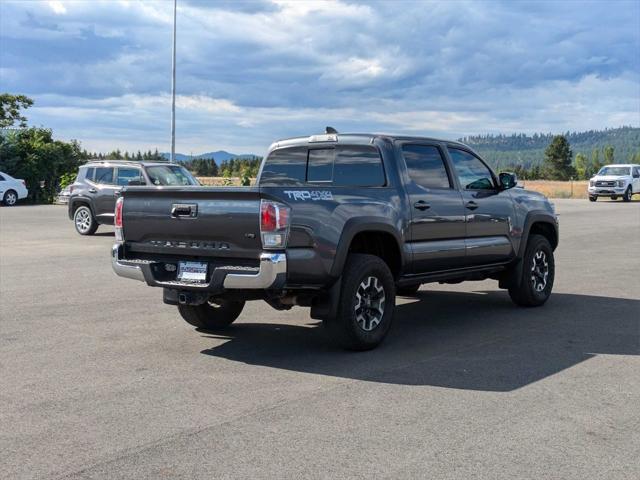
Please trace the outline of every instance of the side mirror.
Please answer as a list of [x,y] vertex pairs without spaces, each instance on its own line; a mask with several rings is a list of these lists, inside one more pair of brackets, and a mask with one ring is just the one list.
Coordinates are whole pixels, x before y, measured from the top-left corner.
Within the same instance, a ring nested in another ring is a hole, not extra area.
[[504,172],[499,174],[499,178],[501,189],[506,190],[512,188],[516,186],[518,182],[517,177],[515,173]]

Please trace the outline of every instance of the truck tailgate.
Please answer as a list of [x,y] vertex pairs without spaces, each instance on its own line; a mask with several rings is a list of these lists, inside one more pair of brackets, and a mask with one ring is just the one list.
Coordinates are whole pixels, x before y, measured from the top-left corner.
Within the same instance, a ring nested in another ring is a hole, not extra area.
[[133,252],[187,256],[222,257],[256,259],[260,257],[261,247],[259,218],[260,204],[259,188],[250,187],[235,188],[223,187],[141,187],[128,187],[123,192],[123,228],[126,247],[129,252]]

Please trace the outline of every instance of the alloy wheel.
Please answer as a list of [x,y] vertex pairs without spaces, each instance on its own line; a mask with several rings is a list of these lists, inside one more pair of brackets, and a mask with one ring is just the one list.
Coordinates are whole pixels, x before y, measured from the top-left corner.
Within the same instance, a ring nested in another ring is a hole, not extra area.
[[85,208],[79,208],[75,215],[75,224],[78,231],[82,233],[86,233],[90,229],[92,222],[91,213]]
[[356,292],[356,297],[355,314],[358,325],[365,331],[373,331],[380,323],[384,315],[386,298],[383,285],[376,276],[367,276],[360,284]]
[[538,250],[533,256],[531,268],[531,279],[533,286],[535,292],[542,292],[546,288],[549,271],[549,266],[546,254],[543,250]]
[[17,201],[17,195],[13,192],[8,192],[5,197],[4,201],[6,205],[11,206],[15,205]]

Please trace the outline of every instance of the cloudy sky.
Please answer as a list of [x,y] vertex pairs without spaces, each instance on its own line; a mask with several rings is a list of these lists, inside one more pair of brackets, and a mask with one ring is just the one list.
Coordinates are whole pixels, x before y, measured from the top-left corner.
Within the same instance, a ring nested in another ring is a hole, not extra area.
[[[341,131],[394,132],[456,138],[466,134],[576,131],[626,125],[640,126],[640,1],[566,2],[464,1],[429,2],[415,1],[368,2],[341,0],[321,2],[289,1],[178,0],[177,101],[177,151],[189,154],[219,149],[262,154],[274,139],[320,132],[328,124]],[[169,148],[172,1],[63,1],[0,0],[0,90],[31,95],[37,103],[29,112],[30,123],[50,127],[58,138],[79,140],[90,150]]]

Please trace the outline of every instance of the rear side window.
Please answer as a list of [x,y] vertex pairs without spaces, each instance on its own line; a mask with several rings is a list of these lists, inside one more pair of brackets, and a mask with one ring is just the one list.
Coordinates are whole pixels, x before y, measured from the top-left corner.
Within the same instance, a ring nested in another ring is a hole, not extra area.
[[93,181],[94,180],[95,168],[93,167],[91,167],[87,169],[84,177],[85,179]]
[[113,168],[109,167],[97,167],[95,170],[95,183],[102,184],[113,184]]
[[339,146],[334,168],[333,185],[340,186],[368,186],[372,187],[385,185],[385,176],[381,158],[378,149],[374,147],[364,146],[345,146],[340,148]]
[[0,175],[0,181],[5,181],[5,177],[2,175]]
[[451,185],[444,162],[443,158],[438,147],[425,145],[403,145],[402,151],[409,175],[412,181],[421,186],[426,188],[445,189],[451,188]]
[[295,185],[304,184],[306,176],[307,158],[307,149],[303,147],[277,149],[271,153],[265,161],[262,171],[260,181],[260,185]]
[[313,149],[308,151],[307,176],[307,182],[331,182],[334,174],[334,167],[335,149]]

